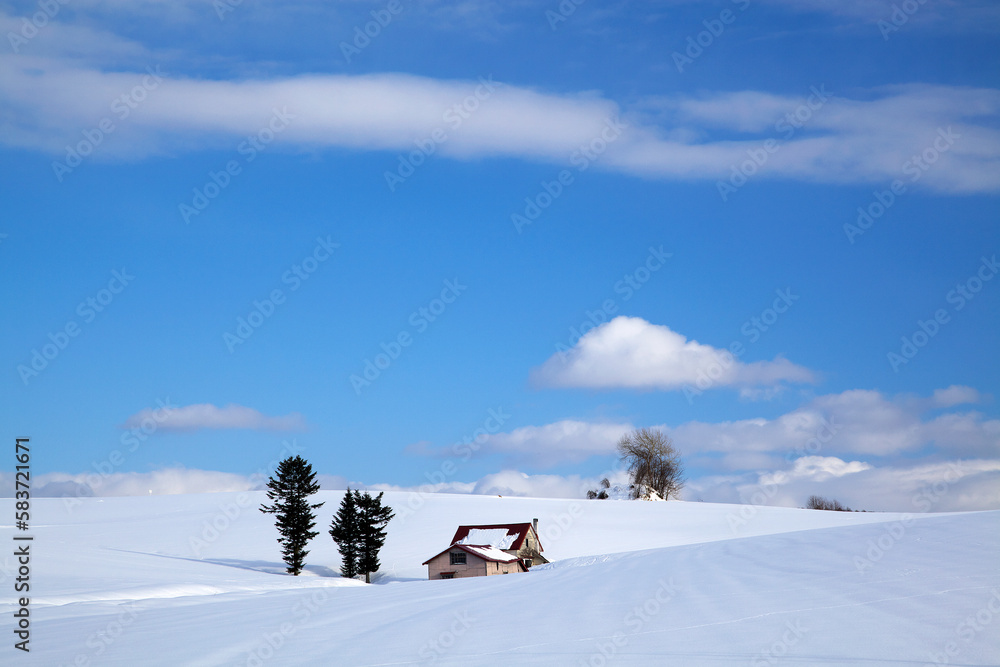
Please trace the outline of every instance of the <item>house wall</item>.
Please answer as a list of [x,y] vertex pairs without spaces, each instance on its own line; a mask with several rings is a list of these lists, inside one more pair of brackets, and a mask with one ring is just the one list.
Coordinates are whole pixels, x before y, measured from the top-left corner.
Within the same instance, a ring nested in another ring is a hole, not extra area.
[[454,578],[459,578],[481,576],[489,576],[522,572],[518,563],[499,563],[482,559],[466,552],[467,565],[450,565],[450,552],[446,552],[433,559],[428,563],[428,579],[440,579],[441,572],[454,572]]
[[506,552],[516,555],[520,558],[532,558],[532,566],[549,562],[540,552],[537,540],[533,531],[529,531],[520,549],[516,551],[512,550]]
[[502,574],[517,573],[522,571],[516,562],[510,563],[486,562],[486,572],[487,576]]
[[486,565],[494,565],[472,554],[462,551],[466,556],[466,565],[450,565],[450,552],[443,553],[431,560],[428,564],[428,579],[440,579],[441,572],[455,572],[454,578],[484,576],[490,574]]

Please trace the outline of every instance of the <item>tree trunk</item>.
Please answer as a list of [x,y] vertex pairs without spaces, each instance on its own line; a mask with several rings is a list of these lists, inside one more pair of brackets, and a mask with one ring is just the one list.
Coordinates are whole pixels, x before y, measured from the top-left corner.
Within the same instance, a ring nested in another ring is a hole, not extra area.
[[367,572],[365,574],[366,579],[366,583],[370,583],[370,574],[371,573]]

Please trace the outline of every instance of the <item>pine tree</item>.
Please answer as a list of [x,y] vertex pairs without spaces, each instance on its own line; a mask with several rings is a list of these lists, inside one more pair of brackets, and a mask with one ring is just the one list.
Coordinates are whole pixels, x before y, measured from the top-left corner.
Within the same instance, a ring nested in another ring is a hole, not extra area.
[[305,558],[309,552],[305,548],[310,540],[319,534],[312,530],[315,525],[315,516],[312,510],[320,508],[324,503],[312,504],[308,503],[307,498],[319,490],[319,485],[315,480],[315,475],[310,464],[300,456],[285,458],[279,465],[275,473],[267,483],[267,495],[273,504],[260,506],[260,510],[265,513],[276,514],[275,524],[280,535],[278,541],[282,546],[283,559],[288,573],[296,576],[302,571]]
[[342,576],[352,578],[360,574],[358,562],[360,549],[360,519],[355,498],[356,492],[352,492],[349,487],[331,524],[329,532],[333,540],[337,543],[342,562],[340,570]]
[[380,564],[378,558],[378,553],[384,544],[387,534],[384,528],[395,515],[390,507],[382,505],[383,492],[376,497],[372,497],[367,491],[362,495],[354,491],[356,504],[358,509],[360,532],[360,550],[358,562],[359,572],[365,572],[366,583],[370,583],[370,574],[378,571]]

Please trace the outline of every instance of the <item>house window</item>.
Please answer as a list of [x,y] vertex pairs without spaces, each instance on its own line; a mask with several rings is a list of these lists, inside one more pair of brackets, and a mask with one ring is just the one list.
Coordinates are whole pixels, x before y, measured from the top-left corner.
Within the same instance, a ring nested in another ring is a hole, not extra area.
[[453,579],[454,577],[454,573],[442,573],[440,576],[441,579]]
[[531,567],[533,562],[531,558],[524,558],[523,561],[524,567],[527,569]]
[[450,565],[464,565],[467,563],[466,558],[466,553],[462,552],[450,552]]

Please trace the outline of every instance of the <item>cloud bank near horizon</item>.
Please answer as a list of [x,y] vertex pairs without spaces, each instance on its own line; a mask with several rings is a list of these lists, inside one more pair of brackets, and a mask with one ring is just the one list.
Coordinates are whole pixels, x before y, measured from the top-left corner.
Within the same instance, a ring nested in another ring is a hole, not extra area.
[[[802,507],[810,494],[835,498],[856,510],[917,512],[1000,510],[1000,459],[967,459],[925,464],[877,465],[822,456],[805,456],[784,470],[708,477],[690,481],[682,494],[682,500],[709,502],[790,507]],[[263,491],[260,480],[232,473],[178,468],[168,468],[146,473],[112,473],[91,487],[93,474],[48,473],[37,476],[35,496],[71,499],[110,497]],[[585,501],[586,490],[597,488],[603,476],[613,484],[628,482],[624,472],[611,469],[595,476],[532,474],[507,468],[474,481],[406,486],[349,482],[341,476],[320,475],[322,490],[342,490],[347,487],[403,494],[402,503],[429,493],[473,494],[549,498],[576,498],[584,502],[613,502],[617,501]],[[0,473],[0,497],[13,497],[14,482],[12,473]]]

